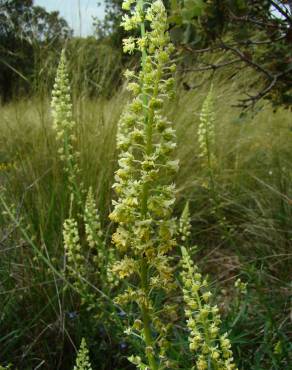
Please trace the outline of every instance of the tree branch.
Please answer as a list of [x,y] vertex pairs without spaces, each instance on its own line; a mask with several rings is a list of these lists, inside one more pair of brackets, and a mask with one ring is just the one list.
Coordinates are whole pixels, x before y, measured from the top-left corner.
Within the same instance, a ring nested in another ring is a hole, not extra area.
[[219,68],[221,68],[232,64],[237,63],[241,61],[241,58],[237,58],[232,60],[217,64],[207,64],[206,66],[198,67],[183,69],[184,72],[190,72],[192,71],[197,72],[211,70],[215,71],[216,70]]
[[291,72],[292,72],[292,67],[291,67],[286,70],[276,75],[274,75],[272,79],[268,85],[256,95],[249,95],[249,97],[245,99],[241,99],[240,101],[241,103],[233,106],[247,108],[251,105],[253,105],[258,101],[265,96],[271,91],[278,81],[278,80],[286,75]]
[[[278,29],[280,26],[282,29],[283,25],[281,24],[277,24],[269,22],[265,22],[255,19],[252,18],[247,15],[245,16],[240,16],[242,17],[237,16],[233,13],[230,10],[231,19],[235,21],[250,23],[252,23],[258,26],[264,27],[265,29],[268,28],[273,28]],[[288,26],[285,26],[285,30],[286,28]]]
[[230,46],[226,44],[221,40],[223,50],[224,49],[229,50],[233,52],[235,54],[240,57],[240,59],[259,71],[266,75],[266,77],[270,80],[272,80],[274,77],[270,72],[257,63],[253,61],[246,55],[238,49],[234,47]]

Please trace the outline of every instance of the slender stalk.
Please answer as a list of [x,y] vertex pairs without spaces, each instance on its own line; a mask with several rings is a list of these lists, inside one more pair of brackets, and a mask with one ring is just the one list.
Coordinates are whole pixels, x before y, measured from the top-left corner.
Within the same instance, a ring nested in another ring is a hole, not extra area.
[[[154,355],[151,351],[147,350],[147,347],[152,350],[154,342],[153,339],[151,332],[151,325],[150,327],[151,322],[150,318],[149,311],[145,305],[143,305],[141,309],[143,325],[144,329],[144,333],[146,348],[146,353],[151,370],[155,370],[159,369],[157,362]],[[144,292],[146,296],[149,294],[148,273],[148,266],[147,262],[145,258],[142,258],[141,269],[141,285]]]

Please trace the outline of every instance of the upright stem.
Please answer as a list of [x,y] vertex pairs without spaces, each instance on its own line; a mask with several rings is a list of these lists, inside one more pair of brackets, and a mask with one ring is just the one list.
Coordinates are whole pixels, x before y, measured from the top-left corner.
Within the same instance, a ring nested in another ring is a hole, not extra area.
[[[146,346],[146,354],[149,364],[151,370],[159,370],[158,364],[155,358],[153,346],[153,338],[151,332],[151,321],[148,306],[142,305],[141,311],[143,324],[144,334],[144,338]],[[144,292],[146,297],[147,297],[149,293],[148,274],[148,265],[145,257],[142,257],[141,270],[141,286]]]
[[[152,123],[149,120],[149,114],[147,106],[148,106],[148,98],[147,94],[145,94],[143,90],[143,85],[142,88],[142,100],[144,108],[144,122],[147,133],[147,142],[146,146],[147,150],[147,154],[150,154],[150,152],[152,145],[152,135],[150,131],[149,127]],[[148,184],[144,182],[143,186],[142,199],[142,204],[141,211],[144,217],[146,216],[147,212],[148,189]],[[142,72],[145,68],[145,65],[147,56],[147,52],[145,48],[145,46],[142,51],[142,63],[141,61]],[[144,36],[145,38],[145,25],[144,20],[143,20],[140,25],[140,30],[142,39]],[[139,0],[139,6],[142,13],[144,6],[144,0]],[[151,130],[152,132],[152,127]]]
[[[151,320],[148,307],[146,305],[142,305],[141,310],[143,325],[144,334],[144,338],[146,346],[146,354],[150,368],[152,370],[158,370],[159,366],[155,358],[154,349],[154,341],[151,332]],[[146,147],[147,155],[150,155],[152,151],[152,136],[153,114],[147,107],[148,105],[148,98],[147,94],[143,91],[143,85],[142,88],[142,98],[144,109],[144,119],[146,134]],[[141,265],[141,273],[140,275],[141,287],[145,295],[146,299],[148,299],[149,293],[149,287],[148,274],[149,266],[145,256],[142,256]],[[148,209],[147,202],[148,204],[149,183],[143,183],[141,212],[144,218],[146,218]],[[145,68],[145,65],[147,56],[147,52],[145,48],[142,51],[142,64],[141,62],[142,72]],[[140,26],[141,37],[143,38],[145,35],[145,24],[143,19]],[[142,11],[144,7],[144,0],[139,0],[139,6]]]

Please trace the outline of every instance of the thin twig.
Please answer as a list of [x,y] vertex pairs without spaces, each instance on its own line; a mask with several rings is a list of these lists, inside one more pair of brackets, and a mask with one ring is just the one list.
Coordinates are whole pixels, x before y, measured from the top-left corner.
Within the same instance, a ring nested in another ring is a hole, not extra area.
[[262,90],[257,94],[255,95],[249,95],[249,97],[245,99],[241,99],[241,104],[236,105],[234,106],[247,108],[251,102],[251,104],[253,104],[258,101],[265,96],[271,91],[278,81],[281,78],[292,71],[292,67],[285,71],[273,76],[273,77],[270,83]]
[[201,67],[191,68],[183,69],[184,72],[188,72],[193,71],[197,72],[209,70],[214,70],[214,71],[218,69],[241,61],[241,59],[239,58],[237,58],[230,61],[227,61],[222,63],[216,64],[209,64],[205,66]]
[[249,58],[243,52],[236,48],[226,44],[221,40],[223,50],[224,49],[229,50],[240,57],[240,59],[244,61],[250,65],[254,68],[266,75],[267,78],[268,76],[268,79],[272,80],[274,77],[270,72],[257,63],[253,61]]

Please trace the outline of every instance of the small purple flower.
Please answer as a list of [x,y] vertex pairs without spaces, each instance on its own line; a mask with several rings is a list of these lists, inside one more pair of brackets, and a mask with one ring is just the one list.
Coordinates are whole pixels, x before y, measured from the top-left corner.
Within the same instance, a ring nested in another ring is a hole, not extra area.
[[126,350],[128,346],[127,347],[127,343],[123,342],[119,344],[120,349],[122,350]]
[[126,316],[126,312],[122,310],[118,312],[118,316],[121,318],[125,318]]
[[78,314],[76,311],[71,311],[73,312],[68,312],[67,314],[69,318],[69,319],[73,320],[73,319],[77,318]]

